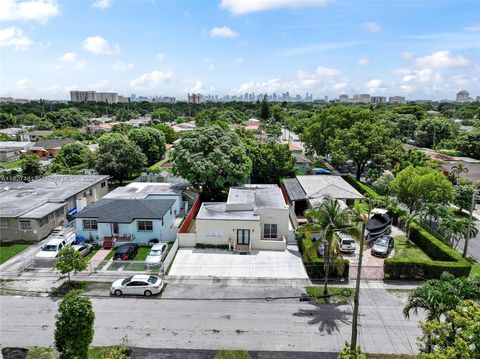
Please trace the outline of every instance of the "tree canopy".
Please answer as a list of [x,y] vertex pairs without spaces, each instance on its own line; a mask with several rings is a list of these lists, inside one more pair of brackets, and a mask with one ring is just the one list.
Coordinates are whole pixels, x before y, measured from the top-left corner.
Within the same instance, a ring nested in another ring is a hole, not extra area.
[[132,141],[137,145],[138,145],[147,158],[147,163],[151,166],[162,159],[166,151],[165,137],[162,132],[152,127],[142,127],[131,130],[128,135],[128,138]]

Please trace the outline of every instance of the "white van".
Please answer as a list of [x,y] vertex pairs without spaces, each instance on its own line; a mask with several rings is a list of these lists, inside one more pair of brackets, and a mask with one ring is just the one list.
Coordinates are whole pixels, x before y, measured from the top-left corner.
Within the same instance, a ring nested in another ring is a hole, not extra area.
[[54,230],[51,236],[52,237],[46,244],[42,246],[41,251],[36,254],[34,258],[41,259],[53,259],[57,257],[59,252],[63,247],[67,246],[71,246],[75,241],[75,232],[71,230],[64,231]]

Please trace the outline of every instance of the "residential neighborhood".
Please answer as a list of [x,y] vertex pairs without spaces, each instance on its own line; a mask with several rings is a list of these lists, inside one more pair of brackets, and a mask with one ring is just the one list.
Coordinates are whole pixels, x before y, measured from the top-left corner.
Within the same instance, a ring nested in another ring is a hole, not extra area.
[[480,83],[478,75],[478,4],[470,1],[386,2],[355,4],[325,1],[126,1],[0,0],[1,91],[0,95],[0,357],[7,359],[184,359],[329,359],[479,359],[480,279]]

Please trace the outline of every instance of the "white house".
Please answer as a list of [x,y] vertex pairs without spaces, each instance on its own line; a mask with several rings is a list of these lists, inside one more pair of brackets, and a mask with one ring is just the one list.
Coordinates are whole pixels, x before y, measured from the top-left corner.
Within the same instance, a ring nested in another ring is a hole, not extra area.
[[253,249],[262,250],[285,250],[287,245],[287,237],[289,226],[289,210],[280,188],[275,185],[246,185],[239,187],[232,187],[229,192],[227,202],[207,202],[203,203],[197,215],[195,223],[195,244],[227,245],[236,252],[249,252]]

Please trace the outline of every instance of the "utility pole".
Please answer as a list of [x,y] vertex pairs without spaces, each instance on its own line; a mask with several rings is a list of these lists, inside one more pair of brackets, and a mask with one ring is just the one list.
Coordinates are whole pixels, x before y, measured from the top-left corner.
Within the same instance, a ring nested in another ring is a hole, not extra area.
[[356,349],[357,343],[357,331],[358,321],[359,299],[360,284],[362,264],[363,254],[366,223],[364,219],[362,226],[362,232],[360,242],[359,262],[357,267],[357,271],[356,284],[354,296],[354,303],[352,324],[351,347],[352,351]]
[[472,191],[472,196],[470,209],[469,216],[469,220],[467,228],[467,232],[465,237],[465,241],[463,253],[463,258],[466,258],[468,254],[468,246],[471,233],[471,228],[473,217],[473,212],[475,205],[475,198],[476,192],[474,188]]

